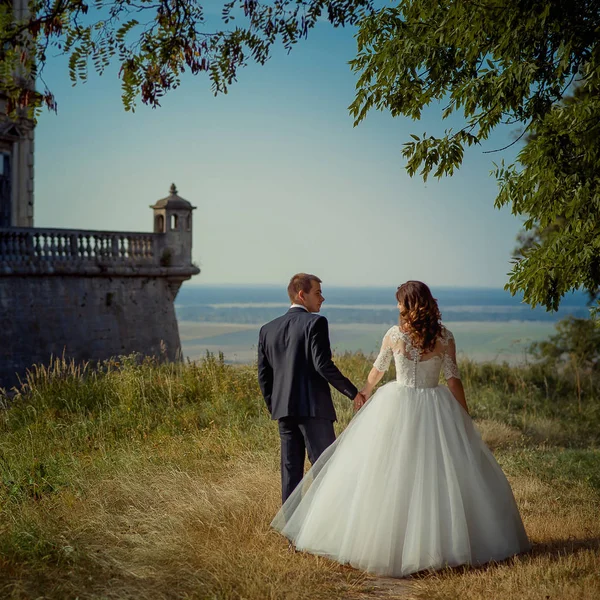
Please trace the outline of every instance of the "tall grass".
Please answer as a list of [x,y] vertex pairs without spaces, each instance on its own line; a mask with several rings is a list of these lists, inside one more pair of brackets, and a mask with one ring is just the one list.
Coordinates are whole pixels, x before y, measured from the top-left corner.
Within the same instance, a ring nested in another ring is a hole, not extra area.
[[13,399],[3,398],[10,407],[0,413],[0,598],[280,598],[332,598],[342,589],[351,589],[364,579],[364,575],[326,562],[292,554],[268,525],[280,502],[276,431],[261,401],[254,368],[228,366],[221,357],[210,356],[196,364],[161,364],[131,356],[93,368],[56,360],[48,367],[35,367]]
[[[268,526],[279,505],[279,440],[260,395],[254,367],[227,365],[222,356],[209,355],[197,363],[164,364],[131,356],[92,367],[55,359],[49,367],[35,366],[14,396],[0,395],[5,408],[0,415],[0,598],[195,598],[300,599],[371,597],[373,578],[323,559],[289,551],[287,543]],[[480,430],[510,478],[528,530],[535,544],[533,553],[501,565],[420,576],[409,580],[410,595],[422,598],[546,598],[591,598],[600,595],[600,529],[597,518],[600,494],[600,407],[594,380],[582,394],[582,413],[578,410],[576,389],[565,374],[545,372],[538,366],[513,367],[465,362],[461,367],[471,409]],[[370,358],[359,353],[337,356],[336,363],[356,384],[362,384],[370,368]],[[350,402],[335,392],[339,433],[352,417]],[[532,595],[518,596],[517,591],[526,583]],[[490,595],[495,585],[504,595]]]

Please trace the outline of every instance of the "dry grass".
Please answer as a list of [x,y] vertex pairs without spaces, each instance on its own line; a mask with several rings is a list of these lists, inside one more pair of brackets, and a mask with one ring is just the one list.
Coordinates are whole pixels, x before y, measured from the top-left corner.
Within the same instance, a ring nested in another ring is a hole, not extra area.
[[[495,452],[512,483],[534,551],[501,564],[419,575],[402,581],[378,579],[318,557],[289,551],[286,540],[268,528],[279,505],[279,462],[277,429],[267,416],[259,396],[254,369],[228,366],[213,357],[197,365],[161,366],[128,361],[103,373],[77,372],[64,365],[38,375],[10,409],[0,412],[0,599],[161,600],[280,600],[396,598],[487,600],[537,599],[544,600],[600,599],[600,454],[594,447],[597,404],[587,404],[589,421],[570,415],[561,421],[545,394],[514,370],[485,372],[470,365],[469,398],[484,440]],[[343,368],[356,382],[363,379],[370,366],[364,355],[342,356]],[[348,402],[337,397],[339,433],[352,415]]]
[[600,499],[597,493],[585,484],[569,486],[554,486],[543,483],[533,477],[511,477],[511,483],[522,513],[527,531],[533,544],[533,551],[502,563],[478,568],[450,569],[444,572],[419,576],[411,579],[412,592],[416,598],[430,600],[446,600],[458,598],[462,600],[597,600],[600,596]]
[[483,440],[491,450],[508,447],[521,443],[523,440],[523,434],[517,429],[501,422],[489,419],[483,419],[476,422],[476,427],[481,435]]
[[571,438],[570,433],[559,420],[546,417],[532,416],[528,420],[524,428],[529,438],[534,442],[541,443],[550,442],[555,445],[564,445],[568,444]]
[[[286,541],[268,527],[279,505],[279,476],[275,457],[271,454],[242,452],[222,462],[222,469],[203,469],[203,457],[213,454],[221,458],[234,441],[229,435],[212,432],[189,445],[180,442],[115,458],[120,467],[108,476],[97,478],[82,472],[78,495],[67,491],[23,507],[13,528],[36,536],[38,543],[48,540],[48,559],[32,564],[0,561],[0,598],[91,598],[114,599],[229,598],[306,600],[337,598],[360,588],[365,578],[361,573],[312,556],[290,553]],[[185,468],[176,465],[176,457],[186,449]]]

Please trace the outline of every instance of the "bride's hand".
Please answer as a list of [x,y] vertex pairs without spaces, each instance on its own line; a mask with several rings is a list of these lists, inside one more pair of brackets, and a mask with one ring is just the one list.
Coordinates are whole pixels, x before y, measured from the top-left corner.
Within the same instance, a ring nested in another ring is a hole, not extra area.
[[368,401],[371,395],[371,391],[370,393],[366,388],[363,388],[360,392],[364,397],[366,402],[367,401]]
[[353,401],[353,404],[354,412],[357,412],[363,405],[366,401],[365,397],[363,396],[361,392],[358,392]]

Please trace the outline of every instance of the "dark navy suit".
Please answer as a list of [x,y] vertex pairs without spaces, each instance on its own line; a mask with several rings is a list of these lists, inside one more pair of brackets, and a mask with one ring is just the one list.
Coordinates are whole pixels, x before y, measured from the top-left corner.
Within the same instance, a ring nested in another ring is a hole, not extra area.
[[294,306],[285,314],[263,326],[260,330],[258,348],[258,377],[261,390],[272,419],[278,420],[281,442],[282,497],[284,502],[303,477],[304,458],[306,450],[312,464],[321,454],[335,439],[333,424],[336,418],[329,384],[351,399],[357,395],[357,388],[341,373],[332,360],[327,318]]

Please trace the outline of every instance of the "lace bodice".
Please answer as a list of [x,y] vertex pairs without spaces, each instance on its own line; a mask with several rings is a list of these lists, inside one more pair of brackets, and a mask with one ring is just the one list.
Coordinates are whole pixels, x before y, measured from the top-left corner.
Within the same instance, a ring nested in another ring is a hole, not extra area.
[[419,388],[429,388],[438,386],[440,373],[442,369],[446,380],[453,378],[461,378],[456,362],[456,347],[452,333],[444,327],[433,351],[422,354],[419,349],[412,346],[409,336],[396,325],[390,328],[384,337],[380,352],[373,366],[380,371],[386,371],[389,367],[393,355],[395,361],[397,380],[402,385]]

